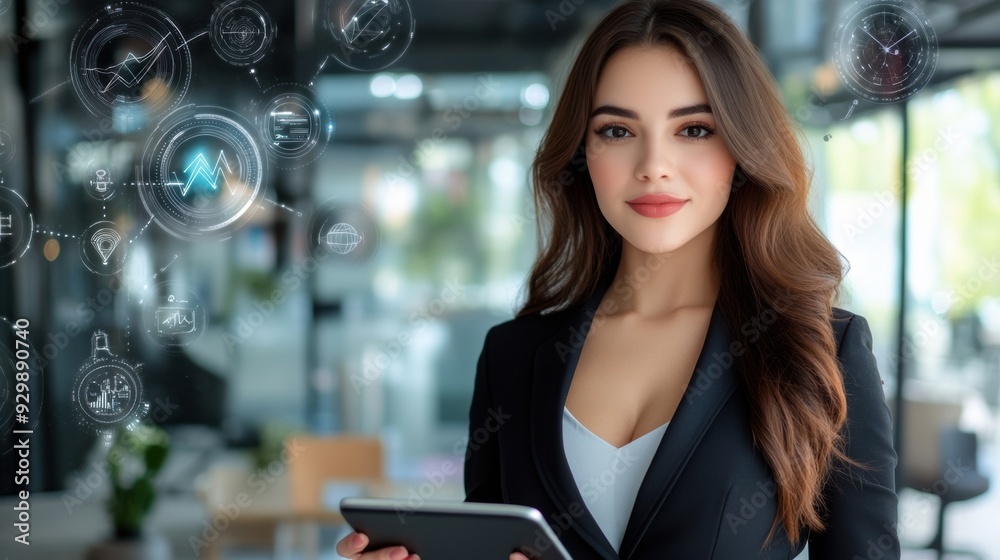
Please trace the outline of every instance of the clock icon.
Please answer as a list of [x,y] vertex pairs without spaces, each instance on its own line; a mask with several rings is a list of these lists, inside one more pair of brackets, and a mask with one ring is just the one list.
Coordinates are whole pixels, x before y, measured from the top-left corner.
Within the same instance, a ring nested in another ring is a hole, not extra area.
[[937,65],[938,51],[937,36],[926,16],[917,7],[906,0],[862,0],[851,7],[839,24],[834,44],[834,60],[839,76],[846,87],[857,96],[871,102],[890,103],[905,100],[920,91],[930,80]]

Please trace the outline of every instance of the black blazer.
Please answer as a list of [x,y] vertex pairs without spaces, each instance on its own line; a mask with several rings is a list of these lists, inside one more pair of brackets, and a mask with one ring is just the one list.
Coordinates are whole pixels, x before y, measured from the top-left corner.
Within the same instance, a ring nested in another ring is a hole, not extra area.
[[825,532],[809,534],[806,530],[794,548],[780,525],[768,549],[762,549],[776,512],[774,481],[769,468],[753,444],[747,398],[741,379],[725,357],[729,343],[725,320],[717,303],[713,312],[705,343],[686,394],[666,430],[641,486],[617,555],[592,516],[571,474],[562,446],[562,411],[586,331],[611,280],[606,273],[588,303],[560,312],[520,317],[491,328],[479,359],[471,408],[464,476],[466,501],[521,504],[538,508],[574,559],[684,560],[765,558],[790,560],[803,550],[808,539],[811,560],[898,559],[900,554],[897,532],[897,497],[893,489],[896,455],[892,446],[891,422],[874,356],[870,329],[864,318],[834,307],[833,325],[847,395],[848,417],[844,430],[847,456],[870,466],[868,470],[837,468],[824,490],[828,513]]

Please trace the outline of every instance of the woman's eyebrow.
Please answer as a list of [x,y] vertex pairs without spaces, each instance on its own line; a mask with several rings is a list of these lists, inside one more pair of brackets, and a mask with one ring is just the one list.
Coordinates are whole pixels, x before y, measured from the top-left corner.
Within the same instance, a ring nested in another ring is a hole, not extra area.
[[[605,104],[597,108],[591,113],[590,118],[605,114],[634,120],[638,120],[638,116],[635,111],[612,105]],[[669,112],[668,118],[671,119],[703,113],[712,114],[711,108],[708,104],[702,103],[676,108]]]

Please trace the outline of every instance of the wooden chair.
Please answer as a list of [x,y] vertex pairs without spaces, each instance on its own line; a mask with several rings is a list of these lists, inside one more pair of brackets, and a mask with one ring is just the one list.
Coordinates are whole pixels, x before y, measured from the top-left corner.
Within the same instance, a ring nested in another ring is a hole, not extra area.
[[[963,407],[960,395],[935,395],[918,393],[909,395],[904,400],[904,424],[901,461],[902,485],[925,493],[937,495],[941,502],[936,515],[935,533],[930,542],[924,546],[916,548],[934,550],[939,560],[946,554],[983,558],[975,551],[952,549],[946,549],[944,542],[945,518],[946,508],[952,503],[972,499],[985,493],[989,487],[989,480],[977,470],[977,443],[975,434],[963,431],[958,427]],[[952,471],[953,465],[961,465],[961,471]]]
[[[279,560],[291,558],[296,528],[300,529],[306,558],[315,559],[318,554],[319,529],[320,525],[343,525],[343,520],[337,508],[340,496],[364,494],[368,485],[384,483],[383,451],[380,439],[360,436],[296,436],[286,440],[284,450],[287,460],[291,518],[278,526],[276,533],[275,549]],[[343,485],[339,489],[331,485]]]

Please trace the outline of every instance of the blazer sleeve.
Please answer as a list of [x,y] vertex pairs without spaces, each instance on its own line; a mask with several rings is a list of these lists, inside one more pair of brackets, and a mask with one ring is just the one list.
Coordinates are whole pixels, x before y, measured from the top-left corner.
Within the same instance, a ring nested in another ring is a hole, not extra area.
[[473,394],[469,415],[469,426],[464,465],[464,484],[466,495],[465,502],[502,503],[501,472],[498,436],[495,429],[489,430],[496,425],[490,422],[490,411],[493,406],[487,370],[490,333],[488,333],[478,361]]
[[864,558],[899,559],[901,554],[897,531],[898,504],[894,478],[897,457],[893,445],[891,420],[875,358],[872,352],[872,335],[868,323],[862,316],[853,315],[845,328],[838,353],[847,400],[847,419],[842,431],[847,456],[869,468],[863,469],[842,464],[834,464],[823,492],[826,506],[826,527],[824,531],[812,533],[809,540],[809,559],[814,560],[841,560],[847,558]]

